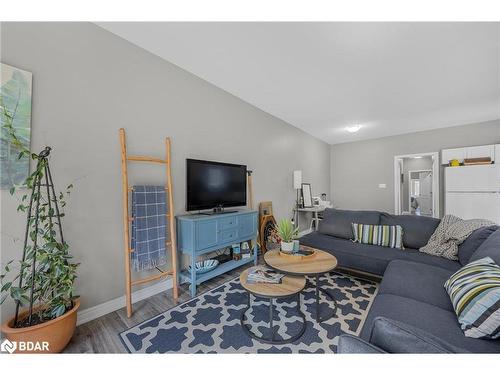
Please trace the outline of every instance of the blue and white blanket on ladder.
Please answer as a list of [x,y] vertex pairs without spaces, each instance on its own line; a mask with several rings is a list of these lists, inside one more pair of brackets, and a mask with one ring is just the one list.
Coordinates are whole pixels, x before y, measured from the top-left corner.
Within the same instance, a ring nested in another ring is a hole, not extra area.
[[167,253],[166,249],[167,233],[167,208],[166,191],[164,186],[147,186],[141,185],[133,187],[132,196],[132,205],[131,248],[133,250],[131,254],[132,266],[135,271],[148,270],[167,263]]

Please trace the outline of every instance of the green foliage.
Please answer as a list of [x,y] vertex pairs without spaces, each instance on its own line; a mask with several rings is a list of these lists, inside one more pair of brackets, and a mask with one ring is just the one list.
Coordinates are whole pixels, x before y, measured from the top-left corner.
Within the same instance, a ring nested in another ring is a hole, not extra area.
[[294,226],[291,220],[287,219],[281,219],[277,225],[276,226],[276,230],[282,242],[290,242],[297,238],[298,234],[298,228],[294,228]]
[[[55,211],[55,203],[62,209],[66,204],[66,200],[73,186],[69,185],[64,193],[60,193],[54,197],[46,194],[47,190],[33,191],[33,201],[40,200],[39,206],[33,205],[28,223],[28,235],[32,244],[37,241],[36,249],[28,242],[24,261],[18,261],[19,267],[12,268],[13,261],[7,262],[0,277],[0,304],[4,302],[8,296],[25,307],[31,304],[30,298],[31,284],[34,283],[33,304],[42,307],[37,313],[39,317],[38,322],[54,319],[64,314],[68,309],[72,308],[72,302],[74,298],[74,284],[78,264],[72,263],[68,244],[57,239],[57,235],[59,232],[58,221],[65,213]],[[12,188],[9,193],[14,194],[16,190],[21,189],[28,192],[23,194],[17,211],[28,214],[30,210],[31,190],[39,179],[45,184],[45,168],[48,160],[30,152],[17,137],[13,124],[14,115],[8,112],[2,105],[5,121],[3,128],[9,135],[11,142],[21,148],[21,156],[28,155],[37,163],[37,167],[28,177],[21,186]],[[36,215],[38,219],[38,228],[35,227]],[[19,287],[19,280],[22,276],[23,283]],[[35,273],[32,272],[33,262],[35,266]],[[13,277],[8,278],[8,276],[15,272]],[[43,185],[40,189],[48,189]]]

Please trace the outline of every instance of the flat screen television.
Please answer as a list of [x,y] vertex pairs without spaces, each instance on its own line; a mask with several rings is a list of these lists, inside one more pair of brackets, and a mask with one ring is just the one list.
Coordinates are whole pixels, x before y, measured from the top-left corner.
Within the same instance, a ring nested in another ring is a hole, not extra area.
[[187,189],[187,211],[212,209],[219,212],[224,208],[229,207],[245,206],[247,197],[247,166],[241,165],[193,159],[186,159],[187,165],[187,181],[186,185]]

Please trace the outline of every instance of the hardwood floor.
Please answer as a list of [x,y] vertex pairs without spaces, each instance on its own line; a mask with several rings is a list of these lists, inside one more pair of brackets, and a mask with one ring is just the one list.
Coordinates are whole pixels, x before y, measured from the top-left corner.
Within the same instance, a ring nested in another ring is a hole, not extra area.
[[[168,290],[167,292],[158,294],[133,304],[133,314],[131,318],[127,318],[125,307],[77,327],[74,336],[64,351],[64,353],[127,353],[119,338],[118,334],[126,329],[144,321],[165,311],[175,306],[173,302],[172,294],[172,290]],[[203,283],[198,288],[198,295],[239,276],[242,271],[252,265],[250,264],[235,269],[225,274]],[[188,284],[184,284],[180,286],[178,303],[183,303],[191,298]]]
[[[159,314],[175,306],[173,302],[172,293],[172,289],[166,292],[158,294],[133,304],[133,314],[131,318],[127,318],[125,307],[77,327],[74,336],[64,351],[64,353],[127,353],[118,336],[124,330]],[[242,271],[253,264],[247,264],[206,282],[205,282],[198,287],[198,294],[203,293],[239,276]],[[179,289],[179,298],[178,303],[183,303],[191,298],[188,284],[182,284]],[[352,271],[351,269],[342,271],[354,276],[374,281],[380,281],[379,277]],[[259,263],[263,263],[263,257],[259,257]]]

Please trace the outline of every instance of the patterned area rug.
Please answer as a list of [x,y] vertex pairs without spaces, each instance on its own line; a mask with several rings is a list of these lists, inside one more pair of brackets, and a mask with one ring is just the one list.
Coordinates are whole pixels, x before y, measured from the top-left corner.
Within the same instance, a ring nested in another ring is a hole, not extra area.
[[[307,285],[301,296],[301,309],[306,319],[306,328],[304,334],[296,341],[288,344],[276,345],[267,344],[250,338],[243,330],[240,323],[241,312],[247,307],[248,294],[241,286],[237,278],[192,299],[121,333],[120,337],[127,350],[132,353],[335,353],[338,337],[342,333],[359,334],[378,288],[377,283],[338,273],[330,273],[321,278],[321,286],[330,292],[337,302],[338,309],[333,317],[318,324],[315,319],[315,289],[313,285]],[[275,338],[285,339],[300,331],[302,322],[297,310],[296,298],[275,300],[274,318]],[[252,332],[260,336],[269,334],[269,301],[252,296],[251,308],[245,313],[245,323]],[[321,295],[321,310],[323,317],[332,311],[333,305],[325,296]]]

